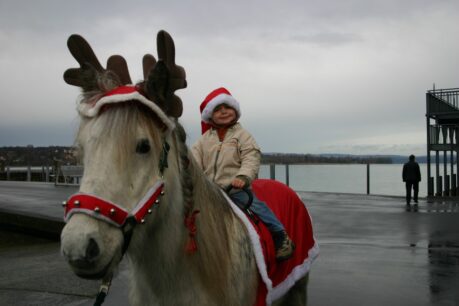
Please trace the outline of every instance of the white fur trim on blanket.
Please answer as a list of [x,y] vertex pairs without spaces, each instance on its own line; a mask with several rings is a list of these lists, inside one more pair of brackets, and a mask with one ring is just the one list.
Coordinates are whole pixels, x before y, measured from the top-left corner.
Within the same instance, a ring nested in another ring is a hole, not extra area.
[[247,229],[253,246],[256,263],[261,277],[266,286],[267,290],[266,305],[269,306],[275,301],[285,295],[294,284],[308,273],[312,263],[317,257],[319,253],[319,247],[316,239],[314,238],[315,243],[308,253],[308,257],[303,262],[303,263],[293,268],[293,269],[286,279],[273,288],[272,282],[267,273],[267,268],[263,251],[258,233],[245,213],[241,209],[237,207],[226,193],[222,191],[223,196],[224,195],[234,212],[240,219]]
[[[227,200],[234,213],[239,217],[242,222],[246,227],[248,231],[250,240],[252,241],[252,245],[254,249],[254,253],[257,266],[261,277],[267,288],[268,293],[267,297],[269,297],[270,293],[273,289],[272,282],[267,273],[267,268],[263,252],[258,233],[251,222],[242,210],[238,207],[233,202],[227,194],[222,190],[222,193]],[[267,306],[271,306],[271,301],[267,300]]]

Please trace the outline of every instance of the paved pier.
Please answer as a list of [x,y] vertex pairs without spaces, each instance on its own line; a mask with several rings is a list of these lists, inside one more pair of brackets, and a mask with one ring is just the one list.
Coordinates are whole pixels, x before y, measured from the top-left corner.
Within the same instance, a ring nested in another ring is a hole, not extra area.
[[[417,209],[405,210],[404,199],[399,197],[303,192],[298,192],[307,205],[313,220],[316,237],[320,244],[320,255],[313,265],[309,284],[309,305],[392,305],[415,306],[430,305],[459,305],[459,201],[452,200],[428,202],[422,198]],[[76,187],[56,187],[52,184],[17,182],[0,182],[0,272],[0,305],[92,305],[99,283],[95,281],[82,280],[74,276],[60,255],[58,237],[62,224],[62,200],[76,191]],[[114,281],[105,305],[127,305],[127,269],[123,263],[118,276]]]

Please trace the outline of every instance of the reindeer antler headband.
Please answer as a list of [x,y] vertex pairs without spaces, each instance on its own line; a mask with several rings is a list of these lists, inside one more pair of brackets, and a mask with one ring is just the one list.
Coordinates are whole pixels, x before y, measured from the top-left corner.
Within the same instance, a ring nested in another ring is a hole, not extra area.
[[71,35],[68,40],[68,47],[71,53],[80,65],[80,68],[71,68],[65,71],[64,79],[68,84],[81,87],[85,98],[77,107],[81,115],[89,117],[97,116],[102,106],[107,104],[131,101],[137,101],[146,105],[156,113],[170,131],[176,126],[169,117],[177,118],[181,116],[183,110],[181,98],[174,94],[176,90],[187,87],[185,69],[175,64],[175,46],[172,38],[167,32],[163,31],[158,32],[157,39],[158,60],[153,56],[147,53],[143,58],[143,68],[144,80],[135,86],[132,83],[127,64],[124,58],[119,55],[112,55],[107,61],[107,69],[103,68],[87,41],[79,35]]

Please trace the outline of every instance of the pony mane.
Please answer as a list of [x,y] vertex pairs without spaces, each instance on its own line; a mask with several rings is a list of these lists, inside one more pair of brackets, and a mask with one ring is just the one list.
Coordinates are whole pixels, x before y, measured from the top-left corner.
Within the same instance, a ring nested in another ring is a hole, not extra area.
[[[189,202],[194,201],[196,196],[200,196],[201,194],[211,195],[215,202],[213,205],[221,206],[223,213],[231,211],[224,201],[226,201],[222,194],[219,186],[208,180],[207,176],[199,168],[186,144],[186,133],[182,125],[177,120],[176,125],[175,134],[177,138],[178,142],[177,141],[178,147],[177,148],[181,164],[181,173],[180,173],[183,196],[185,202]],[[201,188],[195,196],[195,188],[193,181],[198,182]]]
[[[182,125],[177,121],[176,124],[175,134],[177,141],[177,153],[179,156],[180,162],[181,176],[180,174],[182,189],[184,203],[192,203],[194,194],[193,175],[192,171],[193,167],[190,153],[186,144],[186,133]],[[188,209],[192,209],[190,206]]]
[[[178,123],[175,132],[178,139],[178,149],[182,165],[180,174],[184,200],[184,204],[193,203],[193,209],[200,210],[196,220],[197,232],[196,236],[199,256],[191,256],[190,259],[195,263],[189,268],[200,270],[195,273],[202,276],[202,281],[206,284],[206,288],[212,291],[217,300],[229,294],[230,290],[222,290],[217,285],[225,281],[223,275],[228,275],[229,271],[235,263],[230,262],[228,254],[234,251],[234,247],[231,243],[232,240],[238,241],[240,245],[247,245],[246,236],[242,236],[241,232],[235,231],[235,218],[230,217],[233,213],[222,192],[219,186],[210,181],[199,167],[186,144],[186,133],[181,125]],[[228,284],[222,288],[229,288],[235,284]],[[212,243],[219,240],[218,244]]]

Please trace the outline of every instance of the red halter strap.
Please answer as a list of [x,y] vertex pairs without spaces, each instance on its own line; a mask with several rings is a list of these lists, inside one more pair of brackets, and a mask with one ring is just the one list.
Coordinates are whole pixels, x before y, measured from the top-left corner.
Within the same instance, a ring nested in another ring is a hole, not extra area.
[[64,203],[65,207],[64,219],[66,223],[74,213],[82,213],[103,221],[120,228],[125,224],[127,219],[132,216],[136,221],[138,223],[143,223],[147,213],[151,213],[151,209],[155,204],[159,204],[159,196],[163,195],[164,181],[158,181],[155,185],[150,188],[144,196],[130,213],[123,208],[115,204],[91,194],[79,193],[73,195]]

